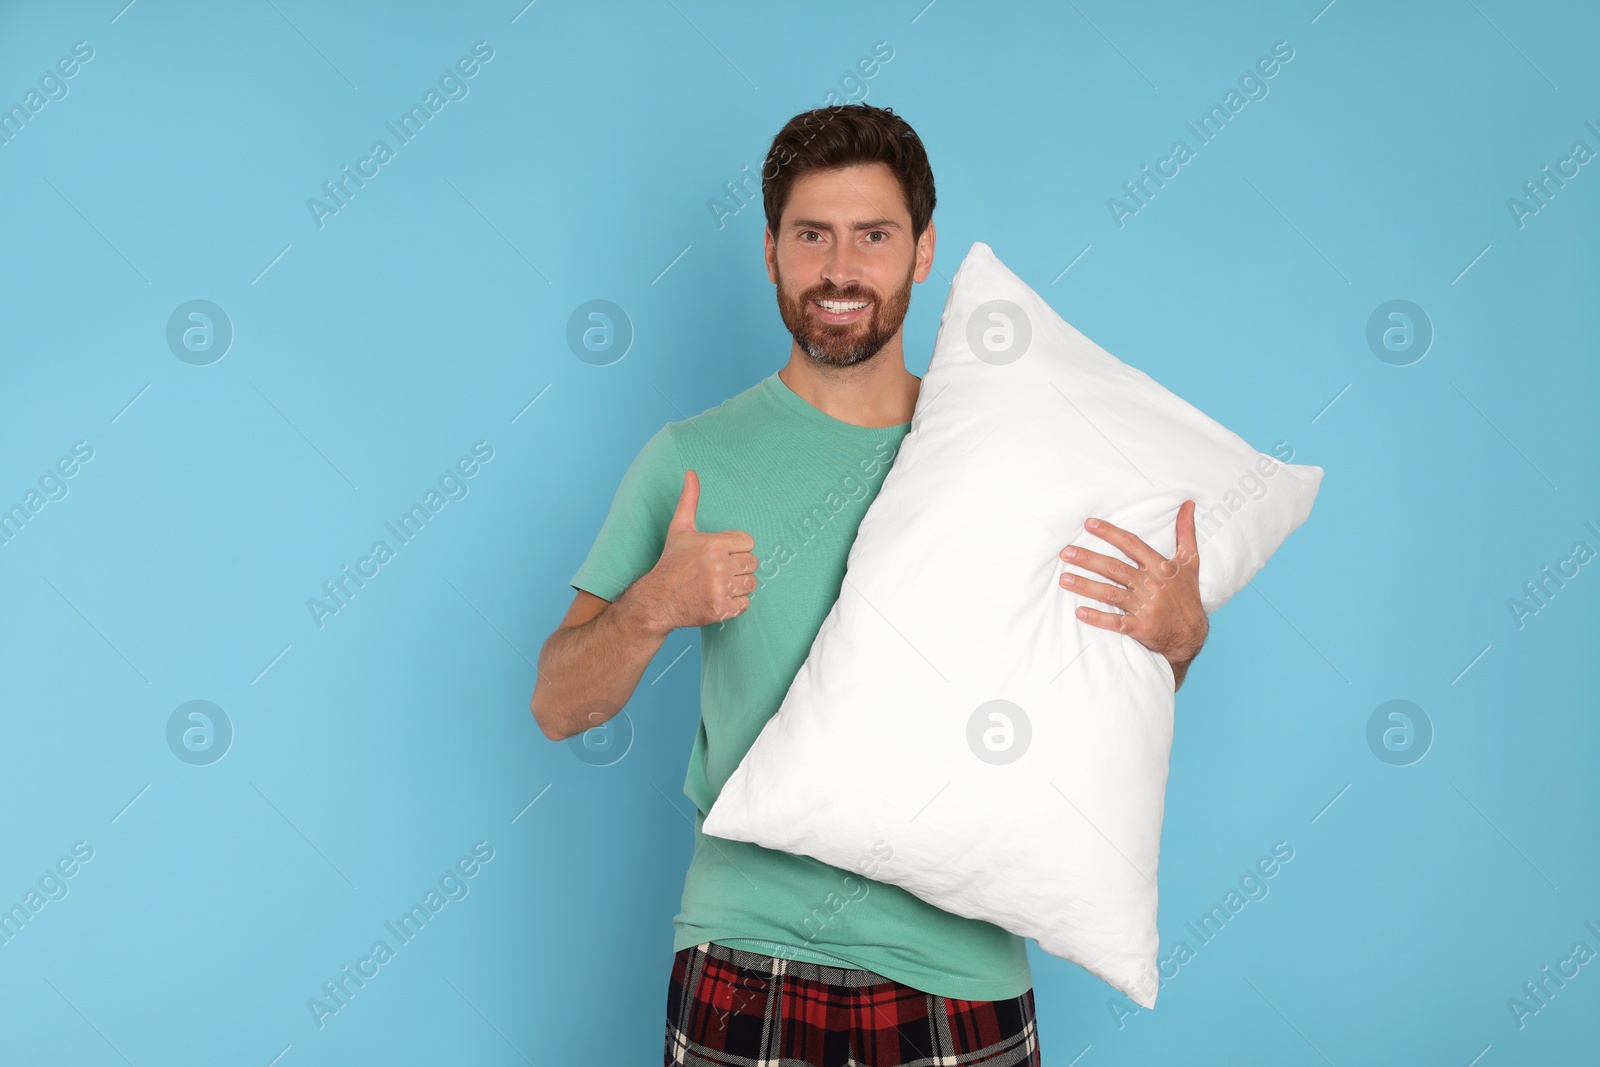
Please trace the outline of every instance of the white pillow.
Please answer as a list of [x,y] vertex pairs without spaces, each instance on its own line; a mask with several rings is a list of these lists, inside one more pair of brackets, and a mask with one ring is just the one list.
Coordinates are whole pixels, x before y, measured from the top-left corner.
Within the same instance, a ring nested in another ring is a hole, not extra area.
[[1202,604],[1212,613],[1242,587],[1309,513],[1323,473],[1320,467],[1281,464],[1085,337],[996,259],[988,245],[975,242],[954,278],[909,431],[852,544],[842,589],[783,701],[723,788],[704,824],[705,833],[805,855],[850,870],[881,840],[893,849],[875,875],[949,912],[993,923],[1091,971],[1147,1009],[1157,992],[1157,864],[1173,722],[1174,678],[1166,659],[1130,638],[1077,619],[1079,605],[1115,610],[1058,584],[1063,572],[1108,580],[1058,558],[1069,542],[1130,562],[1126,554],[1082,528],[1093,515],[1130,530],[1167,558],[1175,552],[1177,509],[1195,498]]

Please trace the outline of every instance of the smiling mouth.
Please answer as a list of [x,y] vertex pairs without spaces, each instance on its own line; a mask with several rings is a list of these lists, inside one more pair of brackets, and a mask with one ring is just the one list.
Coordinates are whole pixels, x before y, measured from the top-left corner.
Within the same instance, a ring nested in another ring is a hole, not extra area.
[[832,324],[848,324],[862,317],[872,306],[870,301],[858,300],[849,301],[831,300],[811,300],[811,304],[817,311],[820,318],[825,322]]

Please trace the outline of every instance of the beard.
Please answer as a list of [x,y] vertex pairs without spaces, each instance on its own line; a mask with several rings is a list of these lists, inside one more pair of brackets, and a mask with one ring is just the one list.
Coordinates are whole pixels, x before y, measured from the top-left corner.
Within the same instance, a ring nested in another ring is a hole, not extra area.
[[[838,290],[830,285],[820,286],[799,294],[791,293],[784,285],[780,270],[778,274],[777,293],[781,319],[797,344],[815,364],[840,368],[852,367],[873,358],[900,330],[909,305],[916,262],[913,256],[912,264],[900,286],[886,298],[860,285]],[[851,324],[834,324],[821,321],[815,300],[870,301],[869,314]]]

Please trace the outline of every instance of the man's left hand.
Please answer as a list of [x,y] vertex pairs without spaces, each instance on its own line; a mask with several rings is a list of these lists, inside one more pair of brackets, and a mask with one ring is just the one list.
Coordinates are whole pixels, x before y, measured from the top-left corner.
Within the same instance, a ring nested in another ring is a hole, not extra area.
[[1176,686],[1180,686],[1189,666],[1204,644],[1209,628],[1199,591],[1199,560],[1194,525],[1195,501],[1185,501],[1178,512],[1175,555],[1168,560],[1133,533],[1098,518],[1087,519],[1085,529],[1121,550],[1135,565],[1086,548],[1069,545],[1060,553],[1063,560],[1112,580],[1107,584],[1069,573],[1062,576],[1062,587],[1122,610],[1114,613],[1080,605],[1075,614],[1086,623],[1133,637],[1148,648],[1163,655],[1172,667]]

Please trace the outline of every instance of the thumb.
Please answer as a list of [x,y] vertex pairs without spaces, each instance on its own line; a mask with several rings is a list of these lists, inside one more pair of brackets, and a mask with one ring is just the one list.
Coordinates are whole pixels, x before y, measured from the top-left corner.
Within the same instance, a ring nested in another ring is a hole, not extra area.
[[685,471],[684,485],[676,508],[668,530],[677,530],[696,531],[695,519],[700,489],[697,475],[692,469]]

